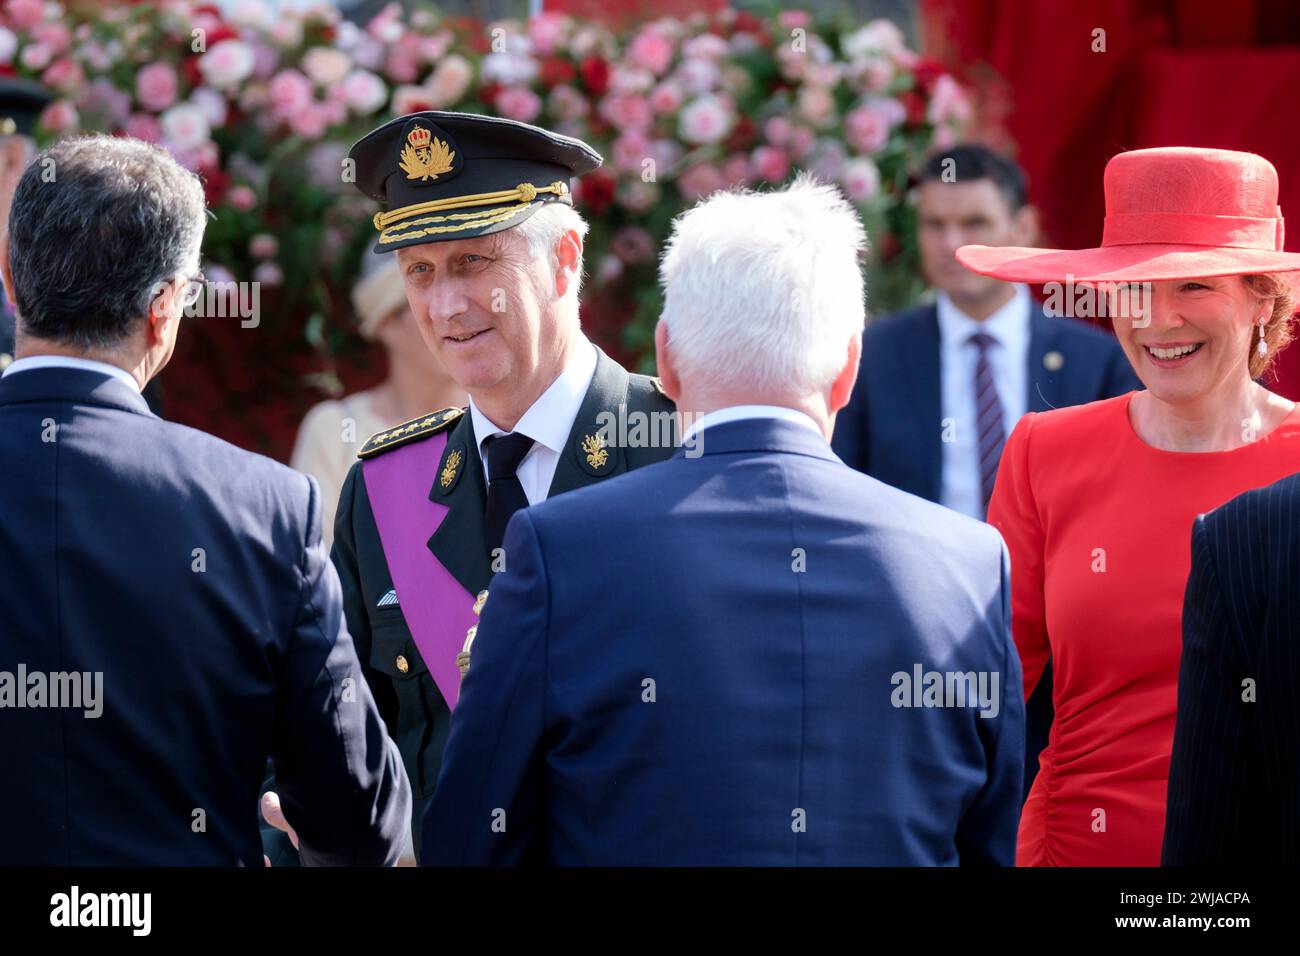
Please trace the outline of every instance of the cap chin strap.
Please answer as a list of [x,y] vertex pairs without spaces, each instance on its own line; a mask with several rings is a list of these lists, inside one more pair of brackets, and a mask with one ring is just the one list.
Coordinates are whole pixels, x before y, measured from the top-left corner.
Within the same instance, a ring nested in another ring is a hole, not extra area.
[[[435,234],[442,234],[481,227],[505,221],[527,209],[543,192],[553,194],[558,198],[566,198],[569,191],[566,183],[558,181],[545,186],[536,186],[530,183],[520,183],[514,189],[453,197],[405,206],[397,209],[375,214],[373,224],[380,233],[378,241],[383,244]],[[475,211],[437,215],[426,215],[432,213],[445,213],[451,210],[469,208]],[[501,203],[516,203],[502,208]]]

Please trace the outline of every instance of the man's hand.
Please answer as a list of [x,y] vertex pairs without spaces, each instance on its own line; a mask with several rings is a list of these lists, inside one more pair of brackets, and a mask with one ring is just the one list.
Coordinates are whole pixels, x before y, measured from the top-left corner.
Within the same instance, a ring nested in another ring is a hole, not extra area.
[[[261,802],[261,810],[266,821],[275,828],[287,834],[295,850],[299,850],[299,841],[295,831],[285,818],[278,796],[274,791],[267,791],[263,796]],[[264,856],[264,861],[268,867],[271,862]]]

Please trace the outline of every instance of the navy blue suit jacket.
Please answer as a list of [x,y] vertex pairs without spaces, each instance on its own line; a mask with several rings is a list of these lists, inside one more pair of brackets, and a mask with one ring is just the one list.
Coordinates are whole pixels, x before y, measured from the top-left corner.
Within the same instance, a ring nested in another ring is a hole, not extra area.
[[34,368],[0,378],[0,578],[6,590],[0,636],[0,672],[102,673],[101,715],[92,718],[85,709],[0,707],[0,765],[11,770],[0,792],[0,819],[6,820],[0,863],[14,865],[262,865],[258,795],[269,755],[275,760],[283,811],[301,838],[304,863],[395,863],[411,809],[405,770],[369,693],[343,620],[340,585],[322,543],[319,494],[314,480],[201,432],[156,418],[130,386],[96,371]]
[[[939,502],[942,488],[942,424],[940,366],[940,334],[936,304],[928,304],[879,320],[864,330],[859,376],[849,403],[837,416],[832,446],[845,463],[884,482],[931,501]],[[1092,402],[1142,388],[1116,339],[1112,335],[1077,320],[1048,317],[1036,303],[1031,316],[1027,376],[1027,410],[1033,412]],[[1044,358],[1053,351],[1061,357],[1060,367],[1053,372],[1045,367]],[[1006,430],[1009,435],[1014,422],[1008,422]]]
[[1192,563],[1185,598],[1177,716],[1172,753],[1162,862],[1166,865],[1298,865],[1300,859],[1300,631],[1300,474],[1239,496],[1194,522],[1192,537]]
[[[1012,864],[1014,857],[1024,745],[1020,666],[1010,631],[1006,552],[994,529],[893,489],[842,465],[822,437],[798,424],[769,419],[727,423],[705,430],[699,458],[680,448],[672,459],[518,512],[505,538],[506,566],[490,587],[431,808],[424,816],[423,863],[434,865],[544,863],[608,865]],[[896,673],[911,677],[915,668],[998,675],[987,718],[975,707],[895,707]]]

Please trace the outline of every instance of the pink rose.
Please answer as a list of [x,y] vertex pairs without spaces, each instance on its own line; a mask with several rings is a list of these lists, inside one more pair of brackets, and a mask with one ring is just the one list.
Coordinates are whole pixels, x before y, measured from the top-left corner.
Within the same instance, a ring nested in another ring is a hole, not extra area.
[[494,101],[495,108],[503,117],[523,122],[532,122],[541,112],[542,102],[539,96],[527,87],[517,86],[506,88],[500,91]]
[[341,51],[326,47],[313,47],[302,56],[302,70],[318,86],[328,86],[341,82],[347,75],[351,67],[350,57]]
[[674,49],[672,41],[653,28],[647,28],[638,33],[626,49],[626,54],[632,62],[650,71],[657,76],[663,75],[672,63]]
[[450,54],[441,61],[427,81],[426,85],[433,104],[432,109],[446,109],[458,103],[468,91],[473,78],[473,67],[466,58],[458,54]]
[[393,93],[391,103],[393,113],[397,116],[434,109],[435,103],[428,89],[421,86],[404,85],[396,88]]
[[927,109],[927,119],[936,126],[947,123],[962,125],[970,120],[972,113],[971,103],[963,90],[950,75],[944,74],[937,79],[932,89],[930,102]]
[[573,122],[587,116],[590,112],[590,104],[587,98],[574,87],[567,85],[559,85],[552,89],[548,98],[548,107],[551,113],[566,122]]
[[782,10],[778,15],[778,23],[783,29],[788,30],[800,27],[807,28],[810,24],[810,17],[808,12],[803,10]]
[[30,43],[22,49],[19,58],[21,65],[29,70],[36,71],[44,70],[51,62],[52,54],[49,48],[39,43]]
[[257,206],[257,195],[250,187],[241,184],[233,187],[226,194],[226,201],[236,210],[242,212],[249,212]]
[[697,98],[683,108],[679,116],[679,128],[681,136],[686,142],[694,144],[714,144],[724,139],[730,131],[735,117],[730,103],[717,95],[705,95]]
[[54,61],[42,75],[41,80],[45,86],[65,94],[71,94],[79,91],[85,82],[85,75],[81,65],[68,55]]
[[151,63],[140,70],[136,75],[135,91],[138,102],[146,109],[155,112],[161,112],[171,106],[177,100],[178,78],[174,69],[166,63]]
[[8,0],[5,6],[5,11],[10,22],[21,31],[30,31],[44,20],[44,0]]
[[635,265],[653,259],[655,250],[653,239],[644,228],[629,226],[619,230],[611,239],[611,250],[624,262],[630,265]]
[[836,110],[834,99],[827,88],[809,85],[801,89],[798,96],[797,105],[800,116],[815,127],[825,127],[834,117]]
[[163,143],[174,151],[184,151],[197,149],[200,145],[209,141],[210,135],[210,128],[206,118],[199,109],[188,103],[180,103],[173,106],[161,115],[160,120]]
[[272,259],[278,254],[279,248],[278,240],[273,235],[266,233],[258,233],[251,237],[249,243],[249,251],[251,256],[256,259]]
[[849,198],[855,202],[865,202],[877,195],[880,185],[880,175],[876,164],[868,158],[859,157],[844,164],[840,178],[840,182]]
[[161,140],[162,134],[161,125],[155,117],[147,114],[138,113],[132,115],[126,120],[124,127],[126,134],[131,137],[155,144]]
[[654,120],[649,103],[645,97],[633,94],[612,94],[603,98],[599,106],[599,114],[619,130],[643,130],[648,128]]
[[268,83],[268,93],[273,112],[279,118],[288,118],[294,114],[307,108],[313,101],[313,90],[311,82],[302,74],[294,70],[286,69],[276,74]]
[[389,53],[384,65],[384,73],[391,82],[401,84],[413,84],[419,75],[420,67],[418,59],[412,53],[393,48]]
[[49,48],[53,54],[57,55],[64,52],[70,44],[71,35],[67,25],[57,20],[43,23],[34,28],[32,32],[32,38]]
[[279,286],[283,280],[283,271],[279,265],[273,262],[263,262],[255,268],[252,280],[266,286]]
[[676,180],[677,188],[685,200],[693,202],[724,188],[724,179],[715,164],[704,162],[693,165],[682,173]]
[[569,19],[561,14],[543,12],[528,19],[528,34],[534,53],[543,56],[552,55],[562,44],[569,29]]
[[650,104],[655,113],[662,114],[669,114],[679,110],[684,100],[684,95],[680,86],[672,81],[666,81],[657,85],[650,95]]
[[227,101],[223,95],[212,89],[205,87],[199,87],[194,90],[188,100],[201,111],[211,127],[220,127],[224,125],[227,119],[228,109]]
[[721,171],[723,179],[728,188],[733,188],[747,186],[752,179],[752,173],[747,155],[737,154],[729,158],[723,163]]
[[726,57],[730,52],[727,42],[715,34],[711,33],[705,33],[687,40],[682,44],[682,53],[683,59],[703,59],[717,61]]
[[791,134],[788,146],[794,159],[800,160],[807,156],[816,143],[816,134],[808,127],[800,126],[795,128]]
[[865,154],[873,154],[881,151],[888,142],[891,130],[889,120],[881,110],[865,105],[851,111],[845,118],[845,137],[850,146],[857,152]]
[[73,104],[66,100],[57,100],[45,108],[40,119],[40,126],[49,131],[60,135],[75,131],[79,123],[79,116]]
[[611,153],[615,169],[621,172],[640,174],[643,162],[648,156],[649,141],[646,135],[638,130],[630,130],[620,135],[612,144]]
[[782,116],[775,116],[766,121],[763,128],[765,137],[769,143],[775,146],[782,147],[788,144],[793,130],[793,126],[788,119]]
[[683,61],[674,72],[674,77],[687,94],[705,93],[715,88],[720,78],[721,72],[717,63],[709,59],[697,58]]
[[358,69],[352,71],[339,87],[343,102],[357,115],[367,116],[381,110],[388,99],[388,91],[386,86],[378,76],[368,71]]
[[644,182],[639,177],[622,185],[617,192],[617,200],[622,207],[634,213],[646,213],[660,201],[661,195],[660,187],[655,182]]
[[329,118],[325,110],[317,104],[311,104],[294,112],[286,117],[289,127],[293,134],[303,139],[316,140],[323,136],[329,125]]
[[7,65],[11,63],[18,48],[18,40],[13,32],[4,27],[0,26],[0,64]]
[[751,155],[751,162],[755,177],[770,182],[782,182],[789,173],[791,164],[788,156],[780,150],[769,146],[758,146]]
[[235,39],[224,39],[199,56],[198,67],[206,83],[218,89],[229,89],[240,84],[253,73],[256,63],[256,55],[253,49],[247,44]]

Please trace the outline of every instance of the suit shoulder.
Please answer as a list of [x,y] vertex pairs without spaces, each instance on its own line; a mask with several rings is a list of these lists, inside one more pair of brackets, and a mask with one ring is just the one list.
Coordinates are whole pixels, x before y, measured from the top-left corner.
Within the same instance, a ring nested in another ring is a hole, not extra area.
[[426,439],[446,430],[457,422],[465,413],[464,409],[454,406],[438,410],[397,425],[372,435],[357,453],[358,459],[369,459],[390,450],[418,441]]
[[1300,504],[1300,474],[1292,474],[1266,486],[1249,490],[1231,499],[1203,516],[1206,531],[1214,536],[1229,530],[1249,541],[1260,541],[1264,533],[1277,526],[1289,529],[1294,526],[1294,512]]
[[675,411],[675,405],[663,390],[662,381],[656,376],[650,376],[637,373],[629,373],[628,392],[629,405],[633,409],[643,411]]

